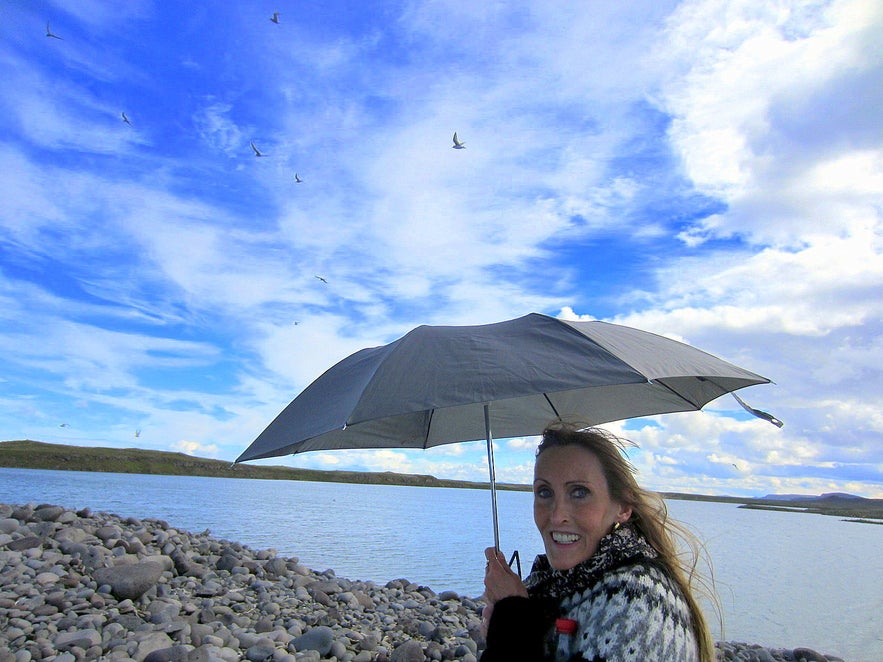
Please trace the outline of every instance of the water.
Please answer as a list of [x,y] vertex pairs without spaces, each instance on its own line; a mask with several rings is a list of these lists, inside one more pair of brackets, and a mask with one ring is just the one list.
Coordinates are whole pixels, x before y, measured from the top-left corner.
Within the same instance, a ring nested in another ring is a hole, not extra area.
[[[439,591],[450,589],[471,597],[481,595],[485,548],[493,544],[490,498],[488,491],[328,483],[28,470],[0,468],[0,503],[49,503],[142,518],[155,517],[168,521],[171,526],[195,532],[208,529],[219,538],[243,543],[254,549],[275,548],[281,556],[295,556],[314,571],[333,568],[338,576],[382,583],[402,577]],[[883,651],[883,526],[845,522],[835,517],[741,509],[729,504],[670,500],[668,504],[671,516],[686,524],[708,545],[724,619],[723,636],[714,616],[709,615],[715,638],[789,648],[804,646],[841,657],[848,662],[881,662]],[[542,544],[532,522],[532,496],[527,492],[497,492],[502,550],[519,549],[526,572]]]

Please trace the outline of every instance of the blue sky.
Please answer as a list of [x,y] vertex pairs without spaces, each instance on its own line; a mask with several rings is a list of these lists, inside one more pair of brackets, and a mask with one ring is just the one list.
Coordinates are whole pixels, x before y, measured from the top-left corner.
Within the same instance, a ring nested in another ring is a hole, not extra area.
[[[883,55],[883,6],[872,0],[631,2],[201,2],[9,2],[3,3],[0,48],[0,194],[0,438],[178,451],[229,460],[235,459],[289,401],[325,369],[355,350],[390,342],[419,324],[488,324],[532,312],[621,323],[681,339],[775,381],[740,392],[748,402],[785,420],[783,430],[747,416],[728,395],[699,412],[611,424],[641,445],[633,456],[642,482],[651,489],[737,495],[842,491],[883,498]],[[487,479],[484,446],[470,442],[415,453],[391,450],[311,453],[269,462],[324,469],[389,470],[471,480]],[[497,480],[529,483],[535,439],[498,440]],[[451,150],[455,130],[467,149]]]

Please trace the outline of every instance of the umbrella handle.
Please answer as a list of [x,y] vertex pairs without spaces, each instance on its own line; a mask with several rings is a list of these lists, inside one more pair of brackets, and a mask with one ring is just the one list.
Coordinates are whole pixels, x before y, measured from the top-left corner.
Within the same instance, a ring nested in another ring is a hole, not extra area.
[[518,550],[515,550],[512,555],[512,556],[508,562],[508,566],[511,568],[514,561],[516,564],[518,577],[522,579],[522,571],[519,553]]

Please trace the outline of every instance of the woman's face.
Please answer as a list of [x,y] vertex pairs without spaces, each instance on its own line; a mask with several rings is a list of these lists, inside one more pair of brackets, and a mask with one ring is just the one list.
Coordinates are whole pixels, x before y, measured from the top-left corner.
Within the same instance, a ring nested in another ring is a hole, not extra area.
[[611,499],[600,462],[595,454],[577,445],[547,448],[536,460],[534,485],[534,520],[544,542],[546,554],[552,567],[557,570],[569,569],[592,556],[597,550],[601,538],[610,532],[615,522],[624,522],[631,514],[631,507],[625,507]]

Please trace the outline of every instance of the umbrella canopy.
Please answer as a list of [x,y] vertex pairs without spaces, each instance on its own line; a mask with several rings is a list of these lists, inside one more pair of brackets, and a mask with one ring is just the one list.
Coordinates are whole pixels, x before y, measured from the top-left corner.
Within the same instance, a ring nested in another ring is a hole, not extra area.
[[[238,462],[317,450],[385,448],[427,448],[443,444],[487,439],[495,547],[499,547],[492,435],[503,438],[541,434],[549,422],[560,421],[591,425],[637,417],[699,409],[721,395],[770,380],[680,342],[629,327],[596,321],[572,322],[534,313],[514,320],[479,326],[420,326],[388,345],[361,350],[335,364],[298,395],[238,458]],[[749,411],[781,426],[780,421],[739,401]]]
[[[549,423],[558,420],[591,425],[649,415],[696,410],[725,393],[771,381],[683,343],[629,327],[597,321],[567,321],[536,313],[513,320],[479,326],[420,326],[390,344],[358,351],[331,367],[293,400],[238,458],[238,462],[317,450],[383,448],[427,448],[443,444],[487,439],[489,424],[498,438],[540,434]],[[489,405],[489,421],[485,421],[485,405]]]

